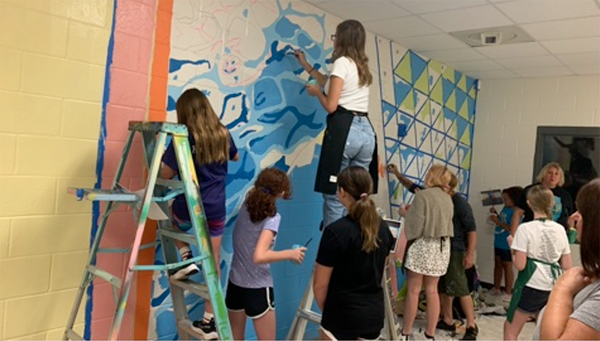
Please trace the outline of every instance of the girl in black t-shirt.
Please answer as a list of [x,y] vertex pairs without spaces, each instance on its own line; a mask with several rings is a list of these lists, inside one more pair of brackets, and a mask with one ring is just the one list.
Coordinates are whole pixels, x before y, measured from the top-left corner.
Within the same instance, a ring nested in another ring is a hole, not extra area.
[[313,285],[316,302],[323,313],[321,324],[321,335],[323,339],[355,340],[359,338],[374,339],[378,337],[384,323],[384,300],[381,282],[387,257],[393,246],[393,238],[386,223],[378,216],[374,202],[368,197],[372,192],[372,181],[369,172],[361,167],[355,166],[343,170],[337,177],[338,188],[337,195],[349,214],[326,227],[323,233],[317,257]]

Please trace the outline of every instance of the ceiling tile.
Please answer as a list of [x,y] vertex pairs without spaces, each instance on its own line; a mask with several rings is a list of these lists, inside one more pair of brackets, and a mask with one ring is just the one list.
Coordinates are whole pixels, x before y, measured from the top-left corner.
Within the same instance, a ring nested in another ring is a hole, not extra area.
[[406,37],[394,38],[393,40],[405,47],[418,52],[422,51],[429,50],[434,46],[439,50],[446,49],[463,48],[468,46],[466,44],[453,37],[448,34],[437,34],[433,35],[413,37]]
[[440,30],[419,18],[415,16],[410,17],[396,18],[392,19],[380,20],[373,22],[365,22],[364,25],[366,29],[371,30],[391,39],[402,37],[416,36],[421,35],[429,35],[437,33],[442,33]]
[[344,19],[355,19],[361,21],[363,24],[367,22],[412,15],[411,13],[401,8],[391,1],[377,1],[373,2],[367,1],[344,1],[342,6],[342,1],[334,1],[315,5],[332,14],[340,17]]
[[541,41],[541,44],[554,54],[584,53],[585,52],[596,52],[600,51],[600,37],[590,37],[586,38],[582,38],[570,39],[547,41]]
[[471,7],[486,4],[485,0],[455,0],[451,1],[445,0],[429,0],[425,1],[421,0],[416,1],[414,0],[394,0],[396,3],[405,9],[415,14],[420,14],[443,11],[467,7]]
[[494,46],[476,47],[475,50],[491,58],[508,58],[527,57],[548,55],[548,52],[539,43],[535,42],[530,42],[528,43],[524,43],[501,45]]
[[442,12],[425,14],[420,16],[425,20],[446,32],[452,32],[473,29],[493,27],[509,25],[514,24],[507,17],[491,5],[472,7]]
[[540,23],[526,24],[520,26],[536,40],[552,40],[596,36],[600,36],[600,16],[595,16],[593,17],[573,19],[558,21]]
[[488,58],[471,48],[461,48],[459,49],[450,49],[442,50],[424,51],[420,53],[424,55],[439,61],[448,62],[467,61],[480,60],[484,60]]
[[459,71],[465,72],[476,71],[501,70],[505,69],[497,63],[491,60],[483,60],[479,61],[459,62],[452,62],[447,64]]
[[600,64],[596,64],[598,65],[588,65],[574,66],[570,67],[576,74],[581,75],[589,75],[593,74],[596,75],[600,74]]
[[575,1],[571,0],[531,1],[524,1],[506,2],[495,4],[496,6],[516,23],[530,23],[591,16],[600,15],[600,10],[593,0],[579,0]]
[[539,56],[535,57],[514,58],[500,59],[494,60],[499,64],[509,69],[516,69],[531,68],[544,67],[563,66],[563,64],[556,58],[552,56]]
[[515,78],[519,78],[516,74],[509,70],[493,70],[489,71],[485,71],[467,72],[467,75],[477,79],[500,79]]
[[525,69],[513,70],[516,74],[522,77],[546,77],[561,76],[572,75],[575,73],[566,67],[546,67],[544,68],[533,68]]
[[600,52],[591,52],[587,53],[563,54],[556,55],[556,57],[569,66],[580,65],[600,65]]

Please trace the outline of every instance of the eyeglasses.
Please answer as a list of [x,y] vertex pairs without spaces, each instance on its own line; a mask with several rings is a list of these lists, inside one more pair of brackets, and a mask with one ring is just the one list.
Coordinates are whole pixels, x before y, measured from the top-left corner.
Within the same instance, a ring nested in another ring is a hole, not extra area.
[[335,34],[332,34],[330,37],[332,41],[335,41],[337,37],[336,36]]

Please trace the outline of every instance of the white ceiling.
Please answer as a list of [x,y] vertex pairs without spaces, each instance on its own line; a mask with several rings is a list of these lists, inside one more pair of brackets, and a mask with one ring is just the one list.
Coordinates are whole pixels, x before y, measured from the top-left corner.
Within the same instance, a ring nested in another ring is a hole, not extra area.
[[[405,47],[451,66],[476,78],[484,79],[497,78],[543,77],[550,76],[600,74],[600,0],[361,0],[305,0],[327,12],[344,19],[358,19],[370,31],[394,41]],[[472,47],[452,36],[450,32],[497,27],[510,25],[519,26],[533,38],[534,42],[518,43],[494,46]]]

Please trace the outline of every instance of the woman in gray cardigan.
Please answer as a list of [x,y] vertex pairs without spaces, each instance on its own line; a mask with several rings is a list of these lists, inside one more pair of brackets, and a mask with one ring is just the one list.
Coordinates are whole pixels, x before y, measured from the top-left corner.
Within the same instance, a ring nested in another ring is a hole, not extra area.
[[423,283],[425,287],[427,306],[427,328],[424,335],[427,339],[433,339],[440,312],[440,304],[438,292],[438,282],[440,277],[445,274],[448,267],[450,252],[450,239],[453,235],[453,203],[448,191],[451,174],[445,166],[436,164],[429,169],[425,179],[426,189],[416,192],[410,210],[400,209],[400,215],[405,216],[405,233],[408,241],[404,261],[406,272],[408,292],[406,298],[403,319],[402,339],[406,339],[410,333],[418,310],[418,298]]

